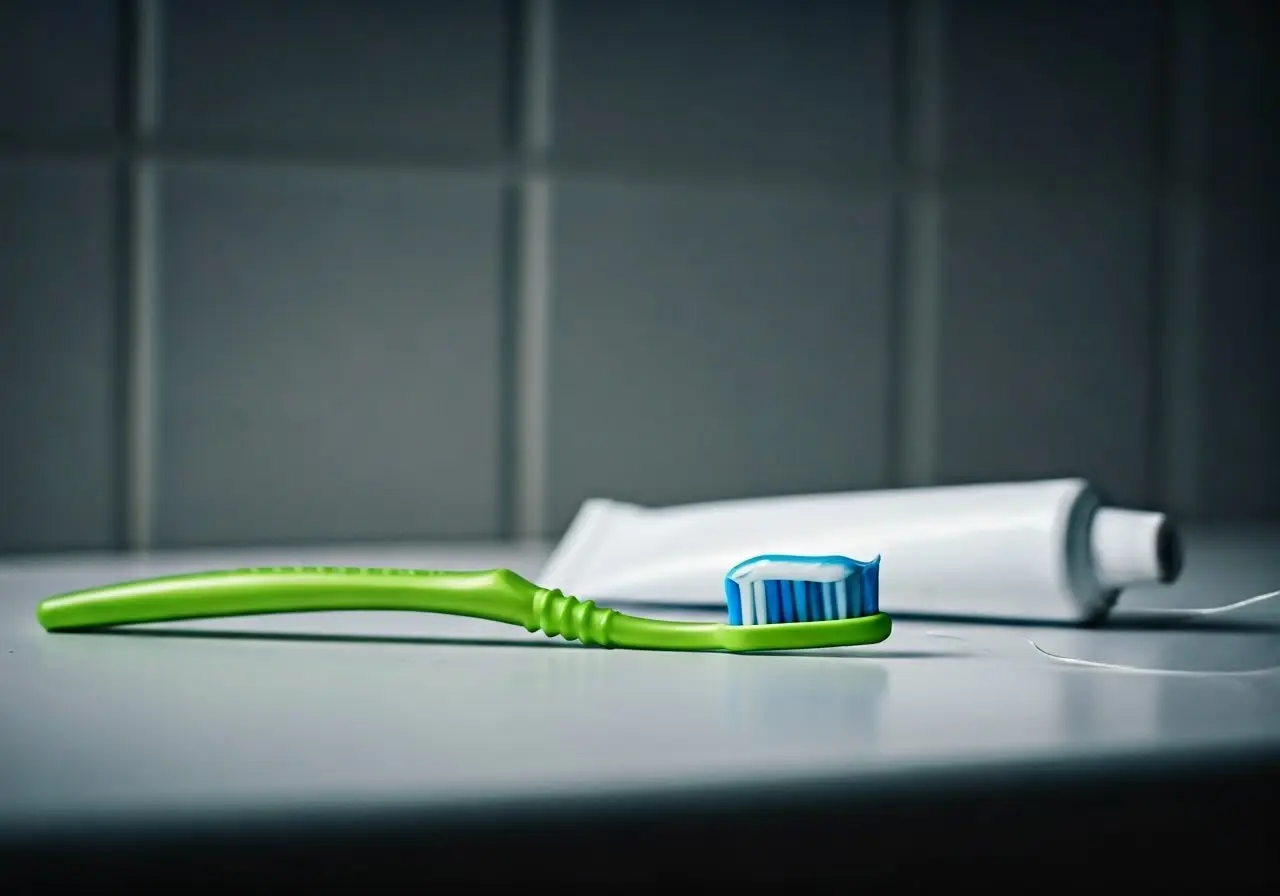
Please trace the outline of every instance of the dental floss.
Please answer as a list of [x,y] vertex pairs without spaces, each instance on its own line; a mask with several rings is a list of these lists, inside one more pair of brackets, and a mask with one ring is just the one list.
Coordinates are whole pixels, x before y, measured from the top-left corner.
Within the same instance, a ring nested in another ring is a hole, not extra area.
[[[1185,670],[1145,667],[1088,660],[1055,654],[1042,647],[1032,638],[1024,638],[1026,642],[1043,657],[1057,663],[1103,671],[1111,671],[1138,674],[1197,677],[1232,677],[1265,675],[1280,672],[1280,666],[1270,666],[1257,669],[1235,670]],[[1136,609],[1129,612],[1184,621],[1206,616],[1227,614],[1246,607],[1266,602],[1280,597],[1280,590],[1264,593],[1232,603],[1220,606],[1172,610],[1160,609]],[[926,631],[926,636],[969,643],[988,654],[1009,659],[1019,659],[1001,646],[996,650],[989,644],[975,643],[965,636],[935,631]]]
[[1027,642],[1039,653],[1050,660],[1067,665],[1091,668],[1101,670],[1140,674],[1193,677],[1235,677],[1271,674],[1280,671],[1280,666],[1271,666],[1258,669],[1234,670],[1185,670],[1142,667],[1087,660],[1057,655],[1044,649],[1032,639],[1028,638]]
[[1156,616],[1164,618],[1189,620],[1203,616],[1222,614],[1267,601],[1280,596],[1280,590],[1260,594],[1228,605],[1212,607],[1177,609],[1178,608],[1136,608],[1125,611],[1129,613]]

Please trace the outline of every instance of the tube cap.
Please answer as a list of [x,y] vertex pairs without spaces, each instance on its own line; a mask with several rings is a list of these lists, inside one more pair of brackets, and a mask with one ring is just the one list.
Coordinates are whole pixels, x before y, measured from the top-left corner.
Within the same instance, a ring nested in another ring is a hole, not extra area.
[[1093,516],[1091,531],[1091,544],[1096,574],[1100,585],[1107,589],[1120,589],[1139,584],[1172,583],[1180,575],[1183,563],[1182,545],[1176,529],[1164,514],[1102,507]]

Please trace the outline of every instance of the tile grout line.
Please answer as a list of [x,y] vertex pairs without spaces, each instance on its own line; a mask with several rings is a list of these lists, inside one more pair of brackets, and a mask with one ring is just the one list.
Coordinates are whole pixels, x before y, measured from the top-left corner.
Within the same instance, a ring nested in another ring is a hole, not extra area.
[[[128,549],[142,552],[154,544],[156,406],[158,230],[158,188],[154,162],[134,152],[128,157],[127,172],[129,213],[127,223],[128,383],[127,415],[125,543]],[[161,0],[135,0],[135,22],[132,96],[131,147],[151,137],[159,118],[159,67],[161,47]]]
[[783,166],[760,170],[692,167],[616,167],[533,158],[507,159],[394,153],[358,153],[248,144],[230,144],[207,148],[181,143],[145,141],[124,147],[114,142],[90,141],[13,143],[0,134],[0,159],[54,158],[108,160],[140,159],[157,164],[179,164],[225,168],[314,168],[324,170],[392,171],[491,177],[514,183],[537,178],[563,178],[602,183],[717,186],[760,188],[782,192],[811,191],[823,194],[880,195],[889,179],[909,190],[1014,188],[1035,193],[1077,195],[1081,193],[1146,196],[1154,189],[1169,186],[1176,192],[1197,192],[1197,185],[1164,179],[1135,179],[1131,172],[1116,171],[1098,175],[1026,175],[996,170],[917,170],[907,166],[824,172]]
[[[550,373],[551,253],[552,206],[550,180],[545,173],[524,173],[517,182],[515,329],[515,400],[513,510],[515,536],[530,540],[544,536],[548,525],[549,377]],[[544,159],[552,142],[555,15],[554,0],[527,0],[523,21],[518,150],[522,159]]]
[[[1158,470],[1157,497],[1174,512],[1192,515],[1198,511],[1201,498],[1199,477],[1200,373],[1198,335],[1202,301],[1202,246],[1206,68],[1203,4],[1192,0],[1181,0],[1171,6],[1171,24],[1166,59],[1168,83],[1168,112],[1160,139],[1167,143],[1167,182],[1160,201],[1158,281],[1163,288],[1157,300],[1158,336],[1155,390],[1158,426],[1155,431],[1154,466]],[[1195,188],[1173,191],[1171,184],[1191,183]]]
[[906,7],[903,101],[904,148],[910,169],[927,172],[923,179],[903,185],[901,236],[903,243],[899,349],[896,430],[892,443],[896,445],[896,478],[901,486],[931,485],[937,478],[938,429],[937,408],[939,333],[941,309],[942,205],[937,179],[931,176],[940,169],[943,116],[942,92],[943,14],[939,0],[917,0]]

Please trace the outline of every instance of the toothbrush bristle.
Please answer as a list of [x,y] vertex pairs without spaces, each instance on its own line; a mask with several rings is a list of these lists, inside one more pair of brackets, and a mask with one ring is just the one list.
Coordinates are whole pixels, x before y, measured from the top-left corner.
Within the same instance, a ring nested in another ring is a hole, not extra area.
[[745,625],[830,621],[862,617],[878,613],[878,575],[879,559],[863,562],[837,556],[820,556],[767,555],[746,561],[733,568],[725,579],[726,600],[730,625]]

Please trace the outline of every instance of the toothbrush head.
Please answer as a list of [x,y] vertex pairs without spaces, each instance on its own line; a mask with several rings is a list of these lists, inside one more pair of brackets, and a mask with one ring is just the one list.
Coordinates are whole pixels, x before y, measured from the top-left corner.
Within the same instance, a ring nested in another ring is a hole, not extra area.
[[878,577],[880,558],[864,562],[841,556],[811,556],[774,554],[754,557],[736,565],[726,574],[725,587],[729,624],[736,626],[829,622],[869,617],[878,614]]
[[880,557],[868,562],[841,556],[813,556],[773,554],[754,557],[735,566],[726,574],[725,587],[729,624],[720,628],[722,648],[736,652],[798,650],[873,644],[888,639],[892,628],[891,618],[879,610],[878,579]]

